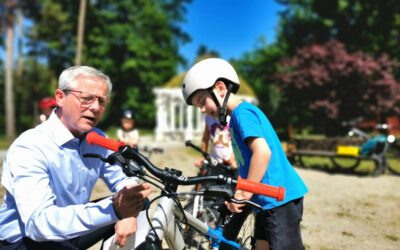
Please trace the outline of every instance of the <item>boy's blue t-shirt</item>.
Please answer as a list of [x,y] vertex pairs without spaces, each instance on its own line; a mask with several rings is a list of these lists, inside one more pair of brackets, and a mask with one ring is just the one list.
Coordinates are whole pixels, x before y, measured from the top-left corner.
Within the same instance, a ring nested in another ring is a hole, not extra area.
[[231,115],[230,126],[230,131],[232,138],[232,146],[239,169],[239,175],[243,178],[247,178],[252,154],[251,150],[245,142],[245,138],[256,137],[264,138],[269,146],[272,154],[267,170],[263,177],[261,182],[267,184],[274,186],[283,186],[286,190],[284,201],[278,202],[273,198],[259,195],[253,195],[252,200],[266,209],[270,209],[276,207],[303,196],[308,190],[306,186],[302,180],[288,160],[282,147],[279,139],[275,131],[267,118],[259,108],[247,102],[241,102],[233,111]]

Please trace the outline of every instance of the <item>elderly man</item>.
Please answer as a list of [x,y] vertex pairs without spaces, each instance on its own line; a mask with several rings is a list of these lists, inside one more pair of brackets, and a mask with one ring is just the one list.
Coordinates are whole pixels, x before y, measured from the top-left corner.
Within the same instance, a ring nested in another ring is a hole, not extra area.
[[[85,134],[94,130],[101,134],[105,134],[95,127],[103,115],[107,106],[112,87],[109,77],[98,70],[87,66],[76,66],[65,69],[60,76],[55,96],[57,106],[46,122],[21,134],[8,149],[4,162],[1,182],[6,191],[4,202],[0,209],[0,249],[86,249],[100,240],[115,234],[115,243],[124,245],[128,237],[136,231],[136,217],[143,206],[143,202],[151,192],[151,187],[148,183],[138,184],[136,179],[126,177],[119,166],[107,164],[97,159],[82,157],[86,153],[95,153],[106,157],[110,152],[100,147],[88,145],[85,140]],[[100,177],[115,195],[96,202],[88,201],[96,182]]]

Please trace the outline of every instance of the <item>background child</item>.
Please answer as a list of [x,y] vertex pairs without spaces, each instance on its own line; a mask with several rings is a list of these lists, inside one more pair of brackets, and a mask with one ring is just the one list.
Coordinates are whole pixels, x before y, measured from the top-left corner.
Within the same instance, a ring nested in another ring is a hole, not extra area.
[[[220,163],[224,163],[233,167],[236,168],[236,164],[231,144],[231,138],[229,130],[229,125],[221,126],[218,120],[212,116],[208,115],[205,115],[205,126],[200,146],[203,151],[209,152],[211,157],[218,161]],[[203,158],[196,163],[196,166],[200,166]]]
[[127,145],[131,147],[135,148],[138,146],[139,140],[139,131],[135,128],[135,124],[134,113],[131,109],[125,109],[122,111],[121,122],[121,126],[122,127],[117,130],[117,136],[118,140],[123,142]]
[[40,115],[39,115],[38,119],[38,123],[42,123],[47,120],[53,110],[56,106],[56,101],[54,97],[46,96],[48,97],[43,97],[39,102]]
[[[262,206],[264,210],[257,215],[255,232],[256,242],[256,249],[304,249],[301,237],[300,227],[303,211],[303,196],[307,191],[307,187],[286,158],[279,139],[269,121],[262,111],[252,104],[243,101],[234,94],[239,90],[240,82],[235,70],[227,61],[217,58],[211,58],[200,61],[187,72],[183,81],[182,91],[184,98],[188,105],[193,105],[199,107],[203,113],[216,117],[222,125],[227,124],[226,116],[230,114],[230,130],[232,138],[232,146],[239,169],[239,175],[243,178],[275,186],[282,186],[287,190],[284,200],[279,202],[271,198],[241,191],[236,191],[234,197],[238,199],[252,200]],[[232,203],[225,203],[232,212],[240,213],[244,206]]]

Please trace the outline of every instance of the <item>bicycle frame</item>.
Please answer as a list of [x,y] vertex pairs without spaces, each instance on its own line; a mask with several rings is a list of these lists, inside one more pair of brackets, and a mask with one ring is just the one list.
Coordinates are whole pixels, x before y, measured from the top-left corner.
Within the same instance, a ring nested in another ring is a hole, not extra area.
[[166,197],[162,197],[158,203],[153,215],[152,222],[153,227],[155,230],[150,229],[150,230],[146,239],[146,244],[151,245],[152,249],[161,249],[161,244],[160,240],[164,239],[169,249],[184,249],[185,245],[184,238],[178,221],[184,221],[186,217],[187,225],[188,225],[215,242],[222,242],[236,249],[241,249],[241,245],[236,242],[225,239],[218,231],[204,224],[205,223],[186,211],[178,209],[177,210],[173,199]]

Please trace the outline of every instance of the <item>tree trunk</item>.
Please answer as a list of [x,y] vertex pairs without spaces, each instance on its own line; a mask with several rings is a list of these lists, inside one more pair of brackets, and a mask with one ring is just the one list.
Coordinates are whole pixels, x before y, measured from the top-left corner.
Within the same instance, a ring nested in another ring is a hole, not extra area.
[[14,32],[13,28],[14,18],[14,12],[15,4],[14,0],[7,0],[6,5],[7,9],[6,26],[6,51],[5,74],[5,97],[6,119],[6,135],[9,142],[15,139],[15,112],[14,103],[13,80],[13,48]]
[[86,10],[86,1],[88,0],[80,0],[80,6],[79,17],[78,26],[77,41],[76,54],[75,61],[75,65],[81,65],[82,49],[84,34],[85,18]]

